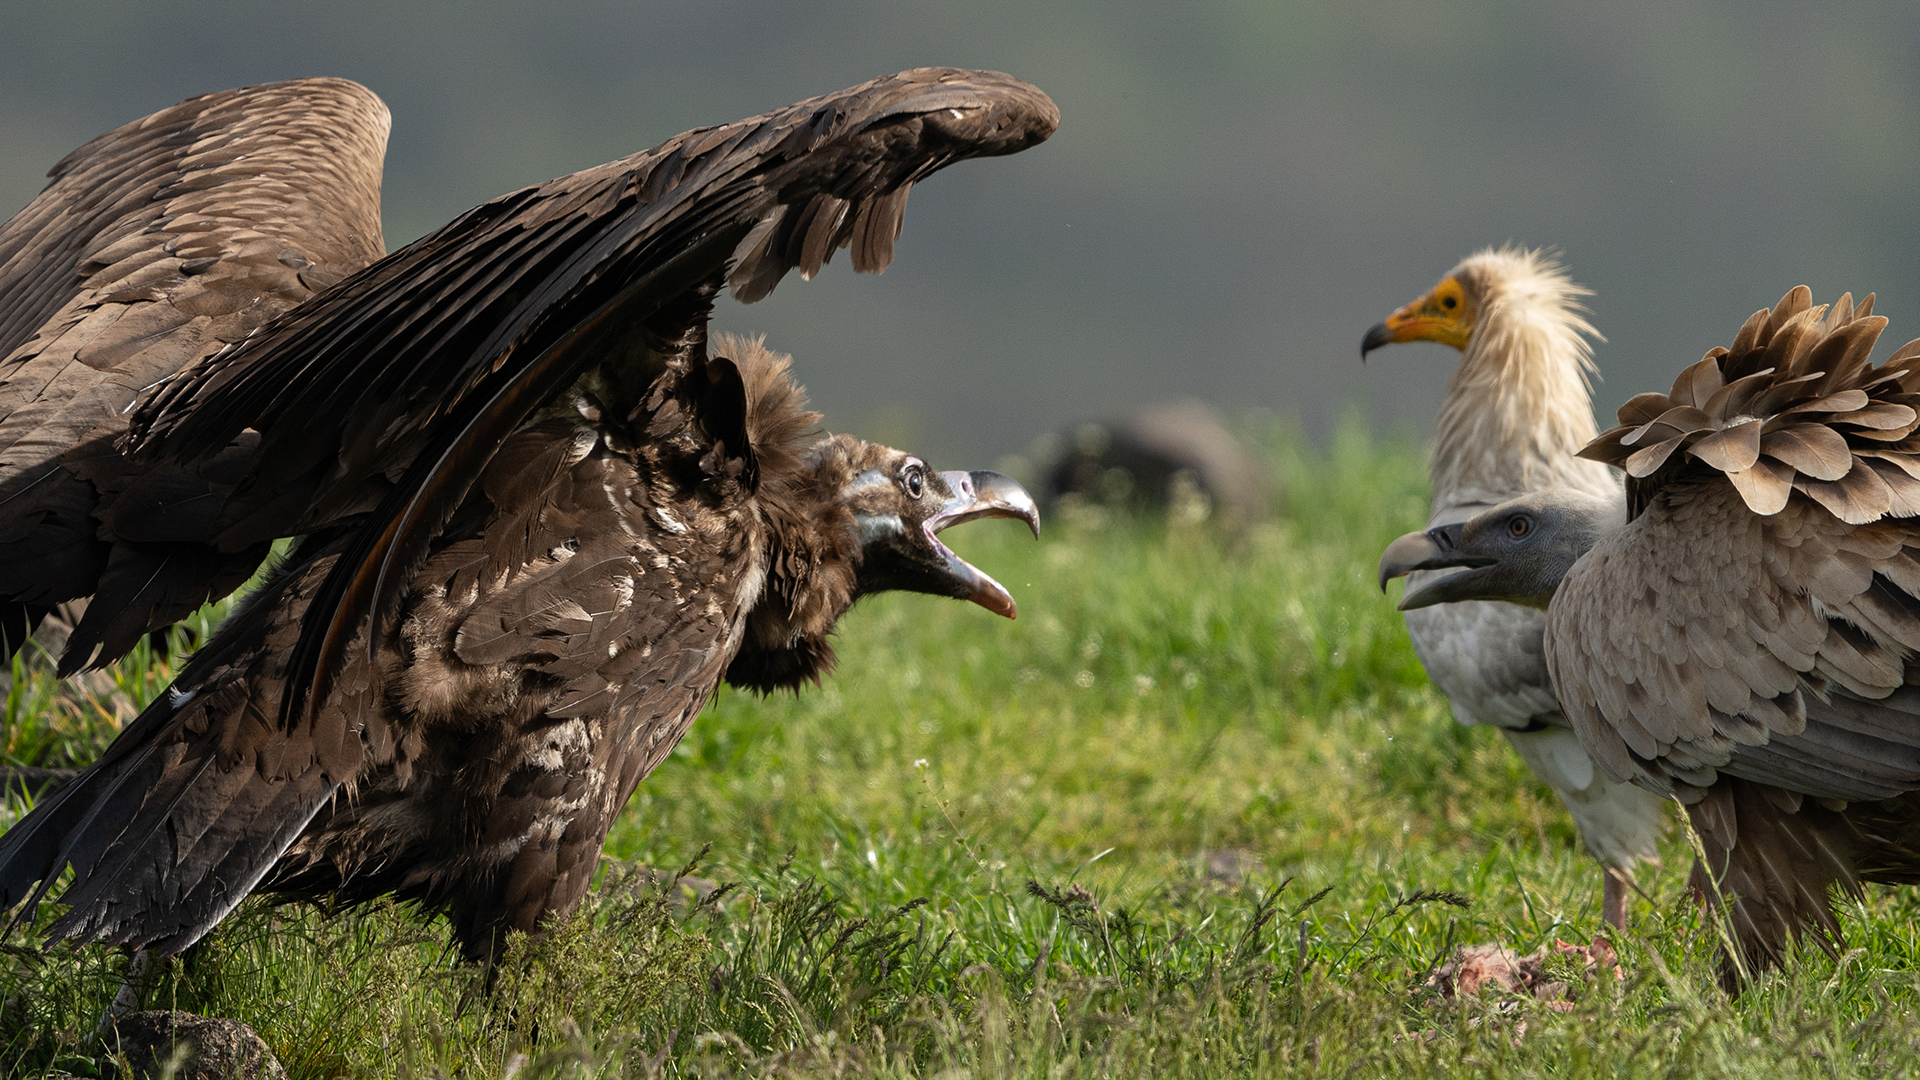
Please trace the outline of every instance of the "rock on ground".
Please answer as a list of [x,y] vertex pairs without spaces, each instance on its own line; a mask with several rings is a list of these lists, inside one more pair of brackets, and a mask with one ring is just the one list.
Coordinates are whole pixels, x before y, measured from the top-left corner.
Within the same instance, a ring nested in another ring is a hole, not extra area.
[[236,1020],[201,1016],[181,1011],[156,1010],[132,1013],[118,1018],[105,1037],[106,1048],[103,1075],[120,1075],[135,1080],[158,1080],[183,1046],[186,1053],[179,1069],[171,1075],[177,1080],[285,1080],[285,1071],[264,1041],[246,1024]]

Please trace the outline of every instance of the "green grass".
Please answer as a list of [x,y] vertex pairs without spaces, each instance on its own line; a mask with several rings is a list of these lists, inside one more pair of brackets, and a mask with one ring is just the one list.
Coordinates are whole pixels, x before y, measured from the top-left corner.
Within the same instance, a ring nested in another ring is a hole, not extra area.
[[[1139,523],[1090,507],[1056,516],[1037,545],[1010,523],[973,525],[953,535],[964,554],[1011,586],[1022,607],[1017,623],[930,597],[885,597],[843,621],[840,671],[815,691],[763,700],[726,690],[635,798],[610,839],[604,880],[576,919],[513,952],[490,995],[450,955],[444,928],[401,907],[333,913],[249,902],[194,954],[150,979],[146,1005],[239,1017],[258,1028],[294,1076],[994,1076],[1894,1076],[1920,1070],[1920,901],[1884,890],[1847,909],[1851,950],[1837,960],[1812,951],[1734,1002],[1711,988],[1717,932],[1685,895],[1686,839],[1676,831],[1618,943],[1627,979],[1583,983],[1571,1013],[1518,997],[1447,1001],[1423,985],[1433,966],[1460,945],[1498,940],[1523,952],[1597,930],[1599,878],[1553,794],[1530,778],[1496,733],[1456,726],[1413,658],[1397,615],[1372,583],[1377,551],[1425,515],[1420,455],[1349,424],[1324,454],[1281,432],[1270,439],[1285,491],[1279,517],[1232,538],[1195,523]],[[14,1075],[98,1071],[91,1029],[119,982],[120,956],[17,938],[0,959],[0,1062]],[[110,735],[112,718],[164,685],[165,662],[142,654],[84,694],[23,668],[6,713],[5,752],[34,764],[83,757]],[[690,864],[727,890],[704,897],[656,872]]]

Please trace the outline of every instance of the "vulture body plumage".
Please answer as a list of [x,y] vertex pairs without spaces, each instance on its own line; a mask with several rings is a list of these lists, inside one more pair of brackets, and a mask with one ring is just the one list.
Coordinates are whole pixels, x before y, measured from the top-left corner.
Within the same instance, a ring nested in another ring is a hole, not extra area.
[[[1541,253],[1508,248],[1482,251],[1462,261],[1432,290],[1369,331],[1362,352],[1394,342],[1430,340],[1458,347],[1463,355],[1442,399],[1433,447],[1430,528],[1452,524],[1525,493],[1550,489],[1576,490],[1620,505],[1624,499],[1618,476],[1604,465],[1579,458],[1578,452],[1597,432],[1590,401],[1590,326],[1580,314],[1578,299],[1584,294],[1562,267]],[[1541,612],[1506,603],[1480,602],[1410,610],[1404,615],[1415,651],[1461,723],[1495,725],[1537,776],[1554,788],[1568,808],[1585,844],[1606,870],[1602,916],[1614,926],[1624,926],[1628,884],[1638,861],[1655,859],[1664,820],[1662,800],[1631,785],[1610,781],[1581,747],[1554,693],[1541,645],[1545,619]],[[1448,571],[1424,571],[1408,581],[1412,589]]]
[[841,246],[865,272],[887,266],[909,186],[954,160],[1018,152],[1047,138],[1059,115],[1041,91],[998,73],[919,68],[726,126],[690,131],[650,151],[495,199],[268,323],[232,347],[193,361],[140,400],[129,427],[134,467],[190,469],[226,461],[203,537],[219,551],[242,551],[287,534],[303,537],[273,575],[93,765],[0,838],[0,908],[44,897],[71,866],[53,936],[173,952],[192,944],[253,890],[358,900],[391,894],[448,912],[465,954],[486,960],[508,930],[531,930],[580,901],[612,818],[724,680],[760,691],[799,686],[831,667],[830,628],[859,596],[891,588],[955,596],[1012,616],[1009,594],[934,538],[943,527],[986,515],[1038,520],[1024,491],[993,473],[936,473],[914,456],[842,435],[804,444],[814,421],[780,358],[755,341],[707,337],[707,317],[720,290],[757,300],[794,267],[810,276]]
[[1728,960],[1727,981],[1778,962],[1790,940],[1811,930],[1829,947],[1841,940],[1829,890],[1857,893],[1862,882],[1920,883],[1920,510],[1920,341],[1907,344],[1877,368],[1867,358],[1887,320],[1871,315],[1872,299],[1816,308],[1804,286],[1746,321],[1730,348],[1716,348],[1681,374],[1668,394],[1637,394],[1584,454],[1627,471],[1628,521],[1577,492],[1542,492],[1485,512],[1462,524],[1404,537],[1388,552],[1393,568],[1467,566],[1469,570],[1409,593],[1406,606],[1498,597],[1547,608],[1546,652],[1556,688],[1583,744],[1608,773],[1684,803],[1706,853],[1692,880],[1704,894],[1727,898],[1739,948]]

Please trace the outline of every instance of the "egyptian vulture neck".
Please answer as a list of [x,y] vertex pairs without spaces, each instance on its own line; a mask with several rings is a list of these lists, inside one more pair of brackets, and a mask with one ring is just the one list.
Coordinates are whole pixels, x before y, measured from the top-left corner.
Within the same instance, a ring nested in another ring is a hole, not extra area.
[[1568,486],[1598,493],[1619,487],[1607,467],[1574,456],[1597,432],[1591,405],[1589,380],[1593,369],[1587,335],[1596,333],[1574,308],[1579,289],[1565,278],[1524,260],[1480,258],[1464,263],[1453,273],[1477,299],[1475,323],[1460,364],[1450,380],[1439,413],[1432,470],[1435,513],[1467,504],[1493,504],[1541,488]]

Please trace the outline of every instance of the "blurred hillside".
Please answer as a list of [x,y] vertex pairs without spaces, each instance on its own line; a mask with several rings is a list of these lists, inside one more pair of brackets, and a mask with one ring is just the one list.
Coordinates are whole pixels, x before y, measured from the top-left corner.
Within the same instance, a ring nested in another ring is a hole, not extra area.
[[799,355],[799,372],[834,425],[900,439],[946,463],[982,465],[1047,429],[1175,394],[1296,414],[1316,429],[1345,402],[1360,402],[1379,423],[1426,429],[1453,355],[1439,346],[1407,346],[1358,363],[1361,333],[1475,247],[1504,241],[1557,246],[1596,296],[1603,420],[1633,391],[1655,388],[1791,285],[1807,282],[1824,301],[1843,289],[1880,291],[1892,342],[1920,334],[1920,67],[1920,8],[1881,2],[1807,16],[1801,4],[1637,0],[1605,5],[1378,1],[1017,4],[1013,2],[411,3],[260,4],[83,0],[55,5],[7,0],[0,58],[0,209],[24,205],[56,159],[94,134],[195,93],[299,75],[340,74],[372,86],[395,112],[385,204],[388,244],[398,246],[494,194],[639,150],[689,126],[724,122],[911,65],[938,64],[1005,69],[1044,87],[1066,117],[1052,142],[1019,158],[962,165],[916,190],[896,266],[882,279],[855,278],[842,262],[811,284],[792,279],[751,311],[728,303],[720,321]]

